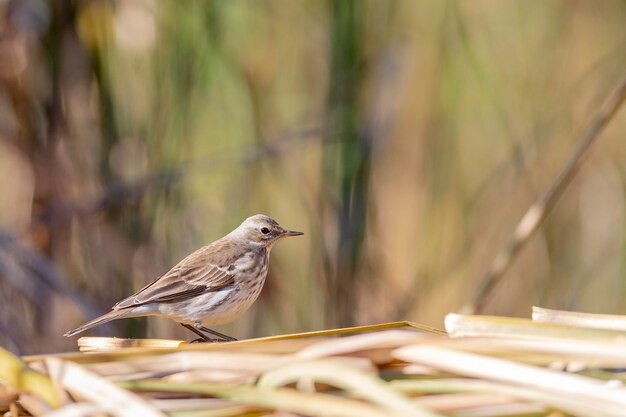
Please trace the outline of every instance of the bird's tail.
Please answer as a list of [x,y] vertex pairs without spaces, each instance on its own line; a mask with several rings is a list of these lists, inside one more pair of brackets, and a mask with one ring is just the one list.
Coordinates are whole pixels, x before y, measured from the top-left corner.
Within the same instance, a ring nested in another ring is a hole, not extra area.
[[64,334],[65,337],[70,337],[74,335],[96,326],[102,324],[106,323],[110,321],[128,316],[130,312],[129,310],[112,310],[112,311],[94,319]]

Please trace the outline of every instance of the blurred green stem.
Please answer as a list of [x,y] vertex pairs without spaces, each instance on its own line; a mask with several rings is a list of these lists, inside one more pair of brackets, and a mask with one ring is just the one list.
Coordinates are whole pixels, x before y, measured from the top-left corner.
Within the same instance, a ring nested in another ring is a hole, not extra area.
[[358,109],[360,88],[364,71],[363,58],[359,41],[362,30],[362,9],[356,1],[330,2],[331,12],[331,70],[328,118],[333,131],[338,131],[342,136],[338,153],[335,148],[325,148],[324,159],[326,189],[339,186],[339,200],[336,207],[338,223],[338,238],[337,253],[329,256],[336,261],[335,268],[326,267],[327,287],[330,307],[329,324],[341,326],[349,326],[355,324],[357,277],[356,273],[364,234],[366,213],[367,187],[369,180],[371,148],[367,135],[360,128],[361,121]]

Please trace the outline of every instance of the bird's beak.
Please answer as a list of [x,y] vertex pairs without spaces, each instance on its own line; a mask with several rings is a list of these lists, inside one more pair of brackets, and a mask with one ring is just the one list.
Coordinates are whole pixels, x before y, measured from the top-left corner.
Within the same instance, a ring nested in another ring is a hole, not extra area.
[[303,232],[295,231],[283,230],[280,234],[279,236],[282,237],[288,237],[295,236],[299,236],[304,234]]

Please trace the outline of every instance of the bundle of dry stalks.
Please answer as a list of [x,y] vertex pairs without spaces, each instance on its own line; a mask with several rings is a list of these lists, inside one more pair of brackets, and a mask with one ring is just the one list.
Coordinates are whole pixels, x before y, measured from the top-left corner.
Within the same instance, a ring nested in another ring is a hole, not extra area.
[[561,312],[535,308],[532,320],[499,317],[448,315],[446,322],[447,333],[406,322],[215,344],[188,344],[176,341],[80,338],[81,349],[92,353],[75,353],[18,358],[4,351],[0,352],[0,411],[11,417],[27,415],[57,417],[97,415],[163,417],[294,415],[359,417],[398,416],[462,416],[466,417],[509,416],[623,416],[626,409],[626,338],[626,317]]

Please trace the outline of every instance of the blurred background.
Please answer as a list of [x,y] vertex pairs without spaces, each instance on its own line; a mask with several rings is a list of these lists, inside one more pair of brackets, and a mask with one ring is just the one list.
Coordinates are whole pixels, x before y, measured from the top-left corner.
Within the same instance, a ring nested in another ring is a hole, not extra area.
[[[187,254],[234,229],[247,215],[266,213],[288,228],[306,232],[304,237],[282,242],[273,250],[270,275],[258,303],[243,318],[218,330],[240,338],[407,319],[441,328],[445,314],[467,303],[481,278],[529,205],[543,194],[576,145],[579,136],[606,95],[626,73],[626,4],[622,1],[439,1],[393,0],[291,1],[59,0],[0,0],[0,345],[21,354],[75,349],[76,340],[61,337],[66,331],[103,312],[168,269]],[[626,151],[626,111],[620,111],[602,135],[579,174],[536,235],[524,249],[487,306],[486,313],[529,317],[531,305],[605,313],[626,313],[625,231]],[[133,319],[98,327],[89,334],[141,337],[193,338],[183,327],[164,319]]]

